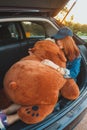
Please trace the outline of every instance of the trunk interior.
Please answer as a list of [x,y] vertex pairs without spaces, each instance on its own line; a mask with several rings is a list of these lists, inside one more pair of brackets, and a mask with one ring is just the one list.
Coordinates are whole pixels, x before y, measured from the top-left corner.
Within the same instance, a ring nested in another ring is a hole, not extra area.
[[[43,39],[42,37],[37,37],[33,38],[34,37],[26,39],[21,40],[13,41],[13,42],[8,39],[8,41],[1,41],[0,44],[0,58],[1,62],[0,67],[1,72],[0,85],[0,109],[3,109],[10,105],[12,103],[8,98],[5,93],[3,89],[3,79],[6,72],[12,64],[19,60],[23,57],[27,55],[27,51],[29,47],[32,48],[36,41]],[[73,104],[77,101],[73,101],[73,102],[64,98],[61,96],[60,95],[59,100],[55,107],[53,112],[43,121],[40,123],[32,125],[28,125],[24,123],[21,121],[19,121],[12,125],[8,127],[8,130],[15,130],[16,127],[16,130],[38,130],[42,130],[38,128],[40,127],[44,127],[50,124],[56,119],[55,117],[59,118],[63,116],[66,111],[67,111],[69,107],[70,109],[70,105],[72,108],[72,104]],[[76,42],[78,46],[81,51],[82,61],[81,66],[81,70],[78,77],[77,82],[79,86],[81,94],[80,93],[80,97],[81,95],[84,91],[86,87],[87,81],[86,83],[87,76],[86,67],[87,60],[86,62],[87,56],[87,52],[85,47],[83,46],[85,45],[78,45],[83,43],[79,40],[75,39]],[[54,32],[55,34],[54,28],[53,30],[52,25],[45,22],[39,22],[39,23],[43,23],[45,28],[49,30],[49,32]],[[2,30],[5,32],[2,34],[6,34],[5,31],[6,30]],[[48,33],[50,34],[46,36],[50,36],[52,34]],[[16,24],[18,25],[19,23],[17,22]],[[37,24],[38,22],[38,21],[36,22]],[[13,23],[10,24],[13,25]],[[44,38],[46,38],[45,36]],[[13,40],[15,40],[14,38]],[[21,47],[23,48],[20,48]]]
[[[82,57],[81,70],[79,75],[78,78],[77,82],[79,86],[81,93],[85,90],[86,78],[87,77],[86,73],[85,69],[86,71],[85,58],[84,56],[83,58],[83,49],[85,53],[85,49],[84,46],[80,45],[79,46],[80,50],[82,50],[82,55],[81,53]],[[54,110],[52,114],[48,116],[45,120],[47,123],[47,120],[49,120],[54,117],[56,113],[61,113],[61,111],[65,109],[65,108],[71,104],[72,104],[72,101],[70,101],[66,99],[61,96],[60,97],[58,103],[56,105]],[[17,122],[9,127],[8,126],[8,130],[15,130],[16,127],[17,129],[18,130],[25,128],[27,129],[26,130],[28,129],[26,128],[31,129],[33,130],[33,127],[35,127],[36,129],[37,125],[37,124],[36,124],[32,125],[27,125],[21,121],[19,121]],[[5,93],[4,92],[3,88],[1,88],[0,91],[0,109],[6,108],[8,106],[12,103],[7,97]],[[39,125],[41,125],[41,123],[39,123],[38,124]],[[44,120],[42,123],[43,124],[44,124]]]

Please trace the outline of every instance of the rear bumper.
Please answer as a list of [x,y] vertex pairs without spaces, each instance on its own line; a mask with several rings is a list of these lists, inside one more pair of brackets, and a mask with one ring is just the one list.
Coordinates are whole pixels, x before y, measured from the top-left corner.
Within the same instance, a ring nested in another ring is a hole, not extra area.
[[73,121],[65,128],[63,129],[66,130],[70,130],[74,128],[75,128],[76,125],[82,120],[84,116],[87,112],[87,110],[86,108],[83,112],[82,111],[78,117],[75,117],[77,118],[73,120],[75,121]]
[[87,91],[85,90],[84,94],[81,94],[79,98],[76,100],[71,102],[69,106],[67,104],[67,106],[62,112],[62,110],[58,113],[56,110],[55,114],[54,114],[50,117],[42,122],[34,125],[27,125],[22,122],[16,122],[18,123],[11,125],[13,126],[9,126],[7,130],[70,130],[72,129],[80,122],[87,111]]
[[53,123],[53,124],[43,130],[70,130],[74,128],[82,119],[87,111],[87,95],[85,95],[84,98],[82,98],[80,102],[79,101],[78,105],[76,105],[73,109],[68,112],[61,118]]

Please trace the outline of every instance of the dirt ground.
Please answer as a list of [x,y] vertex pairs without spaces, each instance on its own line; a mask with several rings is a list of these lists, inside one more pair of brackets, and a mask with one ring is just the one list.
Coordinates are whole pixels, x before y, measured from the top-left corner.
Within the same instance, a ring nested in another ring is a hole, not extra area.
[[87,113],[82,120],[80,122],[74,129],[75,130],[87,130]]

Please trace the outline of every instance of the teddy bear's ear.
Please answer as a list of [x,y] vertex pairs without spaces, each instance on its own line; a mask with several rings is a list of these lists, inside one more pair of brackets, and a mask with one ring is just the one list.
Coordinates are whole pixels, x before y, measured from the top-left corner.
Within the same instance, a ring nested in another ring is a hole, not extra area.
[[17,87],[17,83],[15,81],[11,81],[9,84],[9,88],[14,89],[18,88]]
[[31,48],[31,52],[34,53],[35,49],[36,48]]

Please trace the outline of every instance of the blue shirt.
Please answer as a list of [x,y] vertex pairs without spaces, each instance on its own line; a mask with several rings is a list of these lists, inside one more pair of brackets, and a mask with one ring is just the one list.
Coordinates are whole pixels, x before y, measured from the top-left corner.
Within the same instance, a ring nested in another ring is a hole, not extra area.
[[66,63],[66,67],[70,72],[69,77],[74,79],[75,81],[80,71],[81,61],[81,56],[79,56],[79,57],[73,60],[74,61],[69,61]]

